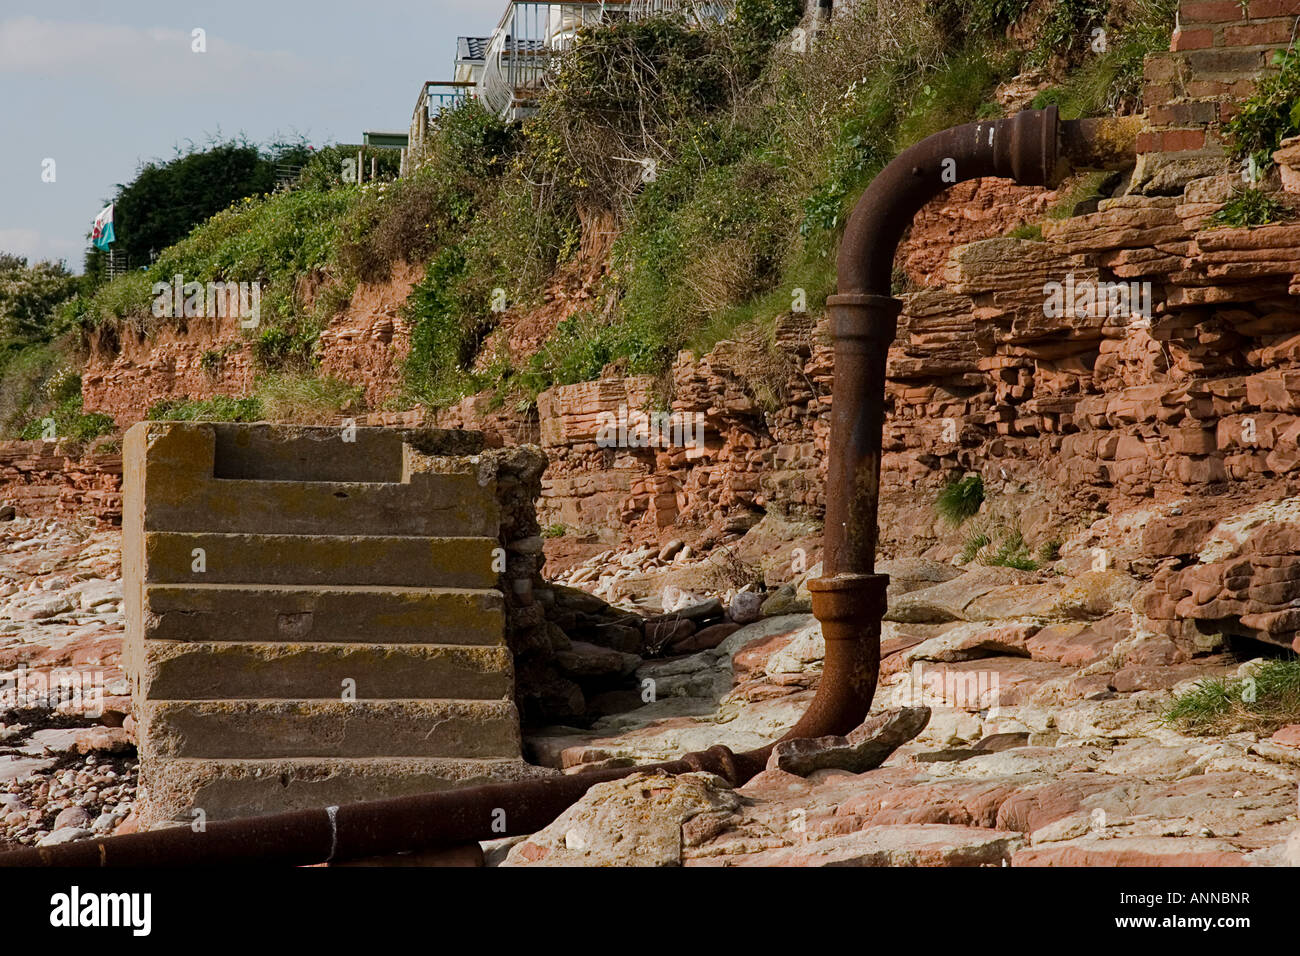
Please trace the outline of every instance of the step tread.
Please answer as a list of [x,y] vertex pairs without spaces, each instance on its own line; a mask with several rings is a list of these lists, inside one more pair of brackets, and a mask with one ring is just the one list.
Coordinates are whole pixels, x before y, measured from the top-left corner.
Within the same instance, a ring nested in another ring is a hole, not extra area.
[[308,584],[186,582],[180,583],[149,582],[144,585],[146,591],[172,589],[176,590],[253,591],[293,591],[323,593],[370,594],[386,595],[390,594],[471,595],[501,593],[493,588],[388,585],[363,585],[335,584],[322,585]]
[[518,757],[378,757],[171,758],[161,761],[144,760],[150,785],[141,809],[150,819],[192,822],[194,809],[201,808],[209,821],[354,803],[370,800],[427,793],[461,787],[500,783],[556,776],[555,771],[530,765]]

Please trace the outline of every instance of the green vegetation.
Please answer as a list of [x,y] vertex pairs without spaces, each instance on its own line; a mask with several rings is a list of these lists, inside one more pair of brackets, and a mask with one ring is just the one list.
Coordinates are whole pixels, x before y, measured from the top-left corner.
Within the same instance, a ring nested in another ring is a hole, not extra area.
[[935,502],[935,509],[939,516],[952,526],[958,526],[978,513],[985,499],[984,487],[981,475],[975,474],[953,480],[941,490]]
[[291,373],[264,375],[255,382],[255,399],[260,402],[264,416],[272,421],[290,421],[307,424],[326,424],[334,421],[340,416],[358,412],[362,407],[362,389],[332,377]]
[[563,537],[567,532],[566,526],[561,523],[555,523],[544,528],[541,533],[544,538],[551,539]]
[[68,305],[85,285],[85,280],[71,274],[62,263],[42,262],[28,265],[26,258],[0,253],[0,435],[36,438],[51,433],[42,420],[53,418],[55,437],[87,438],[103,431],[106,426],[101,419],[81,415],[80,380],[72,368],[79,364],[80,337]]
[[977,560],[986,565],[1010,567],[1029,571],[1036,570],[1039,566],[1019,529],[1011,529],[1001,536],[992,550],[985,549],[985,553],[977,556]]
[[1248,187],[1240,190],[1209,218],[1209,223],[1214,226],[1243,227],[1256,227],[1280,221],[1290,216],[1291,211],[1287,205],[1273,198],[1261,190],[1252,187]]
[[[152,255],[183,239],[194,228],[236,201],[270,192],[276,185],[278,164],[301,166],[313,155],[305,143],[277,143],[264,149],[242,140],[230,140],[180,152],[170,160],[144,163],[131,183],[117,186],[115,197],[115,251],[127,253],[134,267],[149,263]],[[94,273],[97,256],[92,256],[87,271]]]
[[301,373],[261,375],[255,382],[253,394],[241,397],[216,396],[205,400],[174,400],[157,403],[148,410],[147,417],[151,420],[251,422],[267,420],[326,425],[361,408],[361,392],[359,388],[333,378]]
[[33,417],[18,432],[18,437],[29,440],[44,439],[69,439],[77,441],[86,441],[114,431],[115,423],[111,417],[103,414],[86,414],[83,410],[80,376],[70,369],[63,368],[50,375],[41,387],[44,408],[39,417]]
[[1165,721],[1185,733],[1221,735],[1241,731],[1268,734],[1280,727],[1300,720],[1300,658],[1265,660],[1252,675],[1243,678],[1201,680],[1191,690],[1175,699],[1164,715]]
[[[261,325],[249,332],[260,373],[299,381],[317,374],[316,341],[361,282],[384,281],[400,262],[424,269],[403,308],[412,331],[402,399],[440,407],[480,390],[525,409],[548,387],[591,379],[609,369],[661,378],[680,349],[706,350],[725,337],[749,342],[747,380],[761,408],[780,407],[781,356],[773,344],[774,324],[798,304],[816,316],[833,287],[835,244],[856,198],[892,155],[936,131],[975,118],[1000,116],[997,85],[1029,68],[1040,69],[1051,84],[1034,105],[1057,104],[1068,117],[1132,109],[1145,53],[1167,45],[1175,0],[871,0],[848,7],[817,41],[797,50],[791,35],[803,5],[797,0],[741,0],[727,23],[701,25],[675,15],[587,28],[547,81],[536,115],[521,124],[505,125],[472,100],[435,118],[428,146],[402,180],[357,186],[343,182],[339,171],[351,148],[333,146],[309,157],[294,191],[221,197],[216,213],[165,250],[153,267],[78,297],[64,312],[74,324],[129,321],[150,329],[151,285],[180,273],[189,281],[261,281]],[[600,259],[610,267],[579,310],[568,309],[534,355],[512,355],[501,345],[485,354],[491,332]],[[1082,183],[1052,214],[1068,215],[1100,193],[1101,182]],[[185,157],[149,174],[199,174],[207,160]],[[331,386],[321,408],[352,401]],[[1012,234],[1038,240],[1042,228],[1030,223]],[[204,357],[203,367],[215,374],[222,356]],[[325,414],[304,398],[302,414]]]
[[211,399],[190,401],[174,400],[157,403],[148,410],[147,416],[148,420],[251,422],[264,420],[262,401],[255,397],[234,398],[218,396]]
[[[974,563],[990,566],[1008,567],[1029,571],[1037,570],[1041,565],[1026,542],[1018,526],[990,523],[988,527],[973,531],[965,540],[958,562],[963,565]],[[1049,546],[1045,545],[1039,552],[1043,562],[1056,559],[1047,557]]]
[[1252,160],[1257,169],[1266,169],[1272,165],[1272,153],[1278,149],[1282,140],[1300,133],[1300,50],[1287,50],[1276,53],[1273,62],[1278,71],[1261,79],[1252,95],[1239,104],[1237,113],[1224,125],[1224,131],[1235,158]]
[[1039,242],[1043,241],[1042,227],[1041,223],[1027,223],[1014,228],[1007,233],[1005,237],[1029,241],[1035,241]]

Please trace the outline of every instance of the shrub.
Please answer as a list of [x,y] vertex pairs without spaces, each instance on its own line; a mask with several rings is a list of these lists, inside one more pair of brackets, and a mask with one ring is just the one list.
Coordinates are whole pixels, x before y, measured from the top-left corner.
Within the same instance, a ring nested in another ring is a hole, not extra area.
[[0,253],[0,337],[28,340],[49,337],[55,329],[57,310],[60,304],[74,296],[81,287],[81,280],[70,273],[61,262],[39,262],[29,266],[26,258]]
[[455,184],[448,182],[426,167],[415,174],[391,184],[379,183],[373,189],[367,186],[361,199],[342,221],[338,254],[340,263],[347,272],[363,281],[382,281],[387,279],[394,263],[423,261],[446,242],[459,235],[471,210],[472,195]]
[[345,166],[354,165],[360,151],[364,178],[368,182],[370,178],[370,163],[373,158],[379,179],[391,180],[396,178],[400,168],[400,154],[399,150],[353,145],[333,145],[308,153],[295,184],[296,188],[319,191],[348,186],[356,183],[358,178],[355,169],[349,181],[344,179]]
[[195,227],[234,202],[271,191],[275,183],[275,157],[246,142],[234,140],[183,153],[168,161],[153,161],[143,165],[132,182],[118,187],[115,199],[115,224],[119,235],[115,250],[126,252],[133,263],[148,263],[151,255],[181,240]]
[[1029,571],[1036,570],[1040,567],[1016,522],[1005,524],[994,521],[985,523],[985,527],[972,532],[964,542],[959,561],[963,566],[973,562],[988,566],[1008,567]]
[[1224,124],[1224,132],[1235,158],[1252,160],[1258,168],[1265,169],[1272,165],[1272,153],[1279,148],[1281,141],[1300,132],[1300,50],[1287,50],[1276,53],[1272,64],[1278,69],[1259,81],[1253,94],[1240,103],[1234,116]]

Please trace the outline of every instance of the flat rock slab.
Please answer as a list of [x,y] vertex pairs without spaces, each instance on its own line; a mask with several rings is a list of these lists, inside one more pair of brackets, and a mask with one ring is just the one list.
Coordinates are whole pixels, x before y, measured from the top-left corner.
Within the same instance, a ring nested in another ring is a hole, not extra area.
[[948,581],[906,593],[890,604],[885,616],[886,620],[904,623],[939,623],[950,621],[968,620],[966,609],[972,602],[999,587],[1010,585],[1031,585],[1039,582],[1038,574],[1010,568],[980,566]]
[[6,784],[12,781],[24,779],[31,774],[45,771],[54,766],[56,761],[52,758],[47,758],[7,755],[1,755],[0,760],[0,783]]
[[1113,839],[1081,838],[1075,840],[1043,846],[1021,849],[1011,857],[1011,865],[1018,867],[1043,866],[1143,867],[1160,866],[1189,867],[1233,867],[1249,865],[1246,855],[1225,841],[1195,838],[1117,838]]
[[1026,841],[1020,834],[962,826],[921,824],[876,827],[799,845],[759,850],[750,853],[729,855],[687,854],[686,866],[917,866],[944,867],[999,866],[1010,860]]

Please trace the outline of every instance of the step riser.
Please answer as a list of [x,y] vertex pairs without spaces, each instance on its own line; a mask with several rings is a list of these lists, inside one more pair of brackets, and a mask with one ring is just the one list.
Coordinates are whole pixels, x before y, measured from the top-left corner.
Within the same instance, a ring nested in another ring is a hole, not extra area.
[[211,644],[150,641],[145,648],[145,674],[152,700],[286,699],[339,701],[348,680],[358,700],[416,699],[462,699],[505,700],[512,694],[512,662],[508,649],[502,647],[434,647],[411,645],[332,645],[235,643]]
[[197,641],[244,641],[269,643],[278,641],[365,642],[484,645],[500,645],[504,626],[504,602],[497,591],[420,590],[405,592],[378,590],[321,590],[306,588],[209,587],[150,585],[144,591],[144,636],[146,640]]
[[521,754],[517,715],[513,703],[502,701],[211,701],[150,701],[144,705],[144,719],[138,729],[144,751],[158,757],[188,757],[257,759],[307,757],[384,757],[518,758]]
[[[252,535],[152,532],[144,534],[145,581],[149,583],[349,585],[425,587],[490,588],[497,583],[492,560],[498,542],[487,538],[419,538]],[[202,549],[205,571],[194,571],[195,549]]]
[[538,776],[538,771],[518,760],[481,761],[426,758],[390,758],[365,760],[273,760],[259,761],[171,760],[145,763],[143,769],[147,782],[148,815],[151,819],[192,821],[194,809],[201,809],[207,821],[212,821],[340,805],[463,787],[479,786]]
[[234,480],[214,480],[198,484],[192,491],[177,488],[174,497],[151,496],[145,530],[224,533],[313,534],[326,527],[332,534],[445,537],[476,537],[494,534],[498,524],[497,501],[471,474],[429,474],[412,476],[410,484],[375,484]]

